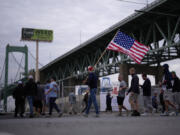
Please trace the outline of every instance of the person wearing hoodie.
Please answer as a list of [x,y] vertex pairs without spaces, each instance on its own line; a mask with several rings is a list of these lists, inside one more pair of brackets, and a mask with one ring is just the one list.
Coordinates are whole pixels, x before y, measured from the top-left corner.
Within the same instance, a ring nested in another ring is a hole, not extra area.
[[161,84],[161,88],[164,92],[163,99],[164,97],[165,107],[165,112],[160,116],[169,116],[168,110],[170,105],[172,107],[173,107],[177,113],[177,111],[176,106],[171,102],[172,96],[172,76],[170,72],[169,71],[169,66],[168,64],[164,64],[163,67],[163,76]]
[[178,105],[179,113],[180,111],[180,81],[176,74],[176,72],[172,71],[174,72],[171,72],[173,80],[172,81],[172,85],[173,99],[174,103]]
[[139,79],[137,75],[136,76],[136,72],[135,68],[130,68],[129,71],[130,75],[132,76],[131,85],[128,91],[127,96],[130,92],[129,101],[130,105],[131,103],[131,108],[133,112],[132,113],[131,115],[134,116],[140,116],[140,114],[138,110],[139,110],[138,105],[138,97],[140,93],[139,88]]
[[93,102],[96,112],[96,117],[99,117],[99,111],[96,98],[97,87],[97,83],[98,79],[96,75],[93,71],[94,70],[92,66],[89,66],[88,69],[89,74],[87,79],[83,81],[83,83],[88,85],[90,89],[90,95],[88,101],[88,106],[87,108],[84,116],[87,117],[88,117],[89,112],[92,104]]
[[17,115],[19,112],[20,109],[20,117],[23,117],[24,111],[25,107],[24,109],[25,103],[25,98],[24,87],[22,81],[18,81],[18,84],[16,88],[15,86],[15,89],[13,93],[13,96],[15,100],[15,110],[14,117],[17,117]]
[[29,105],[30,113],[29,117],[32,118],[34,117],[34,109],[33,111],[34,107],[33,109],[34,98],[37,94],[37,84],[34,82],[32,74],[31,76],[30,74],[28,82],[25,84],[25,91]]
[[144,81],[143,85],[141,86],[143,90],[143,94],[144,108],[144,113],[141,115],[145,116],[149,114],[147,113],[151,113],[152,115],[153,110],[151,96],[151,82],[149,78],[148,79],[147,74],[142,74],[142,78]]

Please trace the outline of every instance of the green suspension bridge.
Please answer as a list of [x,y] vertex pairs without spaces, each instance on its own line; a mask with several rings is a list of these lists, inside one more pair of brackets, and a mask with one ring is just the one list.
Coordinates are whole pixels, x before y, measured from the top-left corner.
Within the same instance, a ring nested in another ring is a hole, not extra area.
[[[5,111],[7,108],[7,97],[11,95],[15,86],[17,85],[17,82],[21,80],[21,81],[26,82],[28,74],[29,74],[28,65],[28,56],[31,56],[31,62],[32,62],[31,66],[34,66],[34,67],[31,67],[32,69],[35,68],[35,63],[35,58],[31,52],[29,51],[27,46],[21,47],[23,46],[10,46],[9,43],[6,47],[6,51],[4,64],[2,69],[0,73],[0,94],[0,99],[4,99],[4,105]],[[20,53],[22,54],[21,58],[20,55],[16,55],[13,53]],[[39,63],[41,67],[43,65]],[[23,61],[24,59],[24,63]],[[34,59],[34,63],[33,61]]]

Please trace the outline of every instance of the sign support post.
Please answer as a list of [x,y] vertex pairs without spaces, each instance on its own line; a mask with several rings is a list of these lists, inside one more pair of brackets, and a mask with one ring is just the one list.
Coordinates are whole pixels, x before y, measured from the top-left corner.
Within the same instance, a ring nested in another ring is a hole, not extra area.
[[26,28],[22,28],[22,31],[21,40],[32,41],[36,41],[36,59],[35,80],[36,82],[40,81],[39,66],[39,41],[44,42],[52,42],[53,38],[53,30],[38,29]]
[[39,67],[38,69],[39,65],[39,43],[37,39],[36,41],[36,68],[35,77],[35,81],[38,82],[40,78],[39,77]]

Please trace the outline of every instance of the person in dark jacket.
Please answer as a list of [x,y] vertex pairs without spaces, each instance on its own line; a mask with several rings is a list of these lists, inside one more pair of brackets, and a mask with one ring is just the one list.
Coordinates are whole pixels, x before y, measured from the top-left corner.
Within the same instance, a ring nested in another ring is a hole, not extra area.
[[151,114],[153,110],[152,106],[151,97],[151,83],[149,79],[146,74],[142,74],[142,77],[144,81],[143,85],[141,86],[143,90],[143,95],[144,107],[145,111],[144,109],[144,114],[141,114],[145,116],[150,112]]
[[176,112],[176,114],[177,114],[177,110],[175,105],[171,102],[172,98],[172,76],[170,72],[169,71],[169,66],[168,64],[164,64],[163,66],[163,70],[164,72],[162,81],[161,85],[162,87],[165,105],[165,110],[164,114],[161,115],[164,116],[169,116],[169,111],[168,113],[169,109],[169,105],[170,106],[174,108],[175,112],[173,112],[171,113],[175,113]]
[[29,79],[25,86],[25,91],[29,105],[30,113],[29,117],[31,118],[35,117],[34,116],[33,106],[34,98],[37,94],[37,84],[34,82],[32,74],[31,76],[30,74]]
[[17,115],[19,112],[20,109],[20,117],[23,117],[24,112],[25,110],[24,111],[25,107],[24,109],[25,103],[25,98],[24,87],[22,81],[20,81],[19,80],[18,85],[15,89],[13,93],[13,96],[15,100],[15,110],[14,117],[17,117]]
[[179,109],[178,107],[180,113],[180,81],[176,74],[177,73],[173,71],[172,73],[171,71],[173,81],[172,82],[172,87],[173,97],[174,103],[178,105]]
[[84,110],[86,110],[88,105],[88,100],[89,96],[88,93],[90,92],[87,91],[84,96],[83,101],[85,103],[85,107],[82,111],[82,113],[86,111]]
[[130,92],[129,101],[130,105],[131,103],[131,107],[133,112],[132,111],[132,116],[140,116],[140,114],[138,110],[138,97],[140,92],[139,89],[139,79],[135,72],[135,68],[130,68],[129,71],[130,75],[132,75],[131,85],[128,91],[127,96]]
[[42,103],[44,98],[44,89],[43,85],[40,84],[40,82],[37,82],[37,93],[34,97],[34,101],[33,105],[35,108],[36,115],[38,116],[42,113],[42,109],[43,105]]
[[111,112],[112,112],[112,108],[111,104],[112,98],[110,93],[108,92],[106,96],[106,112],[110,111]]
[[93,67],[91,66],[89,66],[88,69],[89,74],[88,77],[84,82],[85,83],[89,86],[90,90],[90,95],[88,101],[88,106],[87,108],[84,116],[88,117],[86,116],[88,116],[91,105],[93,102],[96,112],[96,117],[99,117],[99,111],[96,98],[97,84],[98,79],[96,75],[93,71]]

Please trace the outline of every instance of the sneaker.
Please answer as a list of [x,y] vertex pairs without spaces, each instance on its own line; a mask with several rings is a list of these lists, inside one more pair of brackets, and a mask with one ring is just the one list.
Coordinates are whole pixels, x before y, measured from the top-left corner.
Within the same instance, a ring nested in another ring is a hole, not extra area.
[[88,113],[87,115],[86,113],[82,116],[87,117],[88,117]]
[[29,118],[33,118],[34,116],[33,115],[29,115]]
[[134,112],[130,115],[133,116],[140,116],[140,113],[137,111],[132,111]]
[[157,113],[157,111],[154,107],[152,111],[153,115],[155,113]]
[[179,112],[177,111],[176,111],[176,115],[177,117]]
[[169,116],[168,112],[165,112],[160,115],[161,116]]
[[174,112],[169,113],[170,116],[175,116],[177,114]]
[[95,117],[99,117],[99,113],[98,115],[97,113]]
[[46,113],[41,113],[42,116],[46,115],[44,114]]
[[126,116],[129,116],[129,111],[127,109],[126,114]]
[[48,114],[49,115],[44,116],[47,118],[50,118],[52,116]]
[[136,112],[136,116],[141,116],[139,112],[137,110]]
[[119,113],[118,116],[122,116],[122,113]]
[[58,117],[62,117],[63,114],[60,112],[58,116]]
[[145,111],[145,113],[141,114],[143,116],[147,116],[148,115]]
[[132,116],[136,116],[135,111],[133,111],[131,115]]

